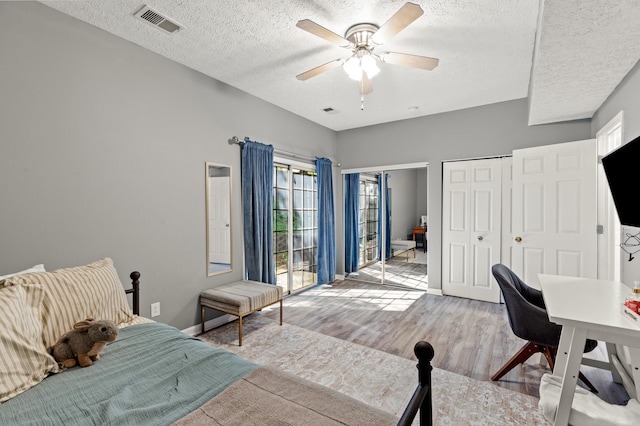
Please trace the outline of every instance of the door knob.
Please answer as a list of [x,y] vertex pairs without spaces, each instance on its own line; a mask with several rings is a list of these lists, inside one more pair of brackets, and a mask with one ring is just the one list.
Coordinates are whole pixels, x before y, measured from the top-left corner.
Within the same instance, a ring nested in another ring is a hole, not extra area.
[[516,236],[518,237],[515,237],[515,241],[519,243],[520,241],[521,243],[522,239],[520,236]]
[[478,236],[477,238],[480,242],[481,240],[482,242],[483,238],[482,236]]

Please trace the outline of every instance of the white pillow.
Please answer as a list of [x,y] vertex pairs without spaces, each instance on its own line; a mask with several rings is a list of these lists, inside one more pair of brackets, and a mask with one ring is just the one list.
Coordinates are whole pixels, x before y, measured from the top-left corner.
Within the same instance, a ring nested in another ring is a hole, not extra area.
[[2,276],[0,276],[0,281],[2,281],[13,276],[27,273],[36,272],[46,272],[45,268],[43,264],[37,264],[39,265],[34,265],[34,266],[25,270],[18,272],[9,274]]

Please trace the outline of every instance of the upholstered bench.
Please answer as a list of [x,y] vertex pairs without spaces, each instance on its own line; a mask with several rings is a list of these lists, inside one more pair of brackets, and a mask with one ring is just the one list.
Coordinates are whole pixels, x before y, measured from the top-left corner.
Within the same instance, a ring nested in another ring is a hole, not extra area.
[[408,262],[409,254],[409,250],[413,250],[414,258],[416,255],[415,256],[416,241],[414,240],[392,240],[390,245],[391,249],[396,250],[405,250],[407,253],[407,260]]
[[211,289],[206,290],[201,292],[200,297],[202,325],[202,333],[205,333],[205,307],[223,312],[227,314],[238,316],[239,320],[239,346],[242,346],[242,317],[275,303],[280,302],[280,325],[282,325],[283,312],[282,311],[282,299],[283,295],[282,288],[276,285],[269,284],[253,281],[245,280],[227,284]]

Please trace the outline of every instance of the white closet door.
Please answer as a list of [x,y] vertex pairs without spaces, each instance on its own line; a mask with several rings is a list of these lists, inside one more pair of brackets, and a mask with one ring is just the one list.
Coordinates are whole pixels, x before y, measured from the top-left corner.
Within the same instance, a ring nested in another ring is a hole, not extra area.
[[512,187],[513,171],[513,161],[512,157],[503,157],[502,162],[503,167],[502,170],[502,226],[501,251],[501,263],[511,268],[513,252],[512,223],[512,195],[513,191]]
[[443,294],[495,302],[500,302],[500,290],[491,273],[491,265],[500,262],[501,246],[502,160],[498,158],[443,163]]
[[597,278],[597,239],[596,230],[597,208],[597,153],[595,139],[517,150],[513,152],[513,249],[512,268],[527,284],[540,288],[537,275],[541,273],[593,278]]

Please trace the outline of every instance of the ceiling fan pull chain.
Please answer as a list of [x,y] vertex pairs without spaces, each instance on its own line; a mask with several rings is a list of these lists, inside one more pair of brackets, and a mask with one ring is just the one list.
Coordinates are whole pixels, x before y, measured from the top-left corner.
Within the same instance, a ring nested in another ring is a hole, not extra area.
[[359,109],[364,110],[364,95],[361,95],[361,108]]

